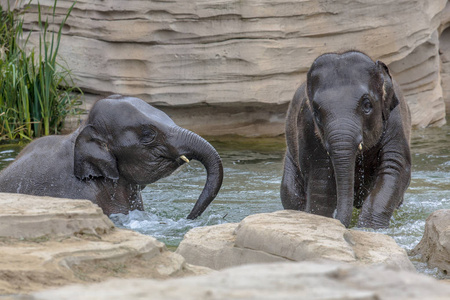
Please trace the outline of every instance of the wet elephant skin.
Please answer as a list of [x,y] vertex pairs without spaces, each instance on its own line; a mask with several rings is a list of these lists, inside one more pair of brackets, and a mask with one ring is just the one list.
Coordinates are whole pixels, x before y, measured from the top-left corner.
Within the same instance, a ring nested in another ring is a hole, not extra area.
[[382,61],[374,61],[359,51],[350,51],[339,54],[332,53],[319,56],[313,63],[307,74],[306,82],[300,86],[296,92],[288,110],[286,122],[286,135],[287,147],[280,193],[282,203],[285,209],[295,209],[339,219],[346,227],[350,225],[353,207],[361,208],[357,226],[362,227],[380,228],[388,226],[394,210],[402,203],[404,193],[409,184],[411,175],[411,157],[409,144],[411,127],[410,112],[398,86],[392,77],[387,66]]
[[178,126],[164,113],[138,98],[114,95],[96,102],[90,112],[86,122],[71,134],[63,136],[50,136],[37,139],[31,143],[17,156],[16,160],[0,173],[0,192],[5,192],[79,199],[88,199],[99,205],[107,215],[118,213],[127,213],[133,209],[144,210],[140,191],[147,185],[169,175],[180,166],[192,159],[200,161],[207,169],[207,178],[204,188],[188,218],[193,219],[199,216],[217,195],[223,181],[223,168],[219,154],[208,142],[196,134]]

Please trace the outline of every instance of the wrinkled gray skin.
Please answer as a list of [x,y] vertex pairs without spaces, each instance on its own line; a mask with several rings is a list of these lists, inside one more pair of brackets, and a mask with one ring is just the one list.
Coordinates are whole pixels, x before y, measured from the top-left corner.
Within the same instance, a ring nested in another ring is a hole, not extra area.
[[307,81],[297,91],[289,107],[286,124],[287,151],[285,156],[284,171],[281,187],[281,200],[285,209],[295,209],[338,219],[346,226],[350,226],[353,206],[362,208],[357,226],[376,228],[387,227],[394,210],[402,203],[404,193],[409,184],[411,175],[410,138],[410,113],[397,85],[392,78],[386,65],[380,61],[374,62],[366,55],[355,51],[340,54],[325,54],[317,58],[312,65],[307,75]]
[[97,102],[89,113],[87,122],[70,135],[64,136],[51,136],[40,138],[29,144],[7,168],[0,173],[0,192],[5,192],[79,199],[88,199],[99,205],[107,215],[118,213],[127,213],[133,209],[144,210],[140,191],[147,185],[170,174],[185,162],[181,156],[200,161],[207,169],[207,180],[203,190],[188,218],[193,219],[201,215],[217,194],[222,184],[223,172],[221,160],[215,149],[201,137],[176,125],[166,114],[140,99],[115,95]]

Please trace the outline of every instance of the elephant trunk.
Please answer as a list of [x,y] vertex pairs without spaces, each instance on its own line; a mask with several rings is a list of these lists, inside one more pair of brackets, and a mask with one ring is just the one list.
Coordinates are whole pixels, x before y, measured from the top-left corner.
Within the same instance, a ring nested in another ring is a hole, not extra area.
[[343,130],[342,129],[334,130],[330,134],[328,139],[329,147],[329,152],[333,166],[335,175],[337,200],[336,219],[340,220],[347,228],[351,223],[354,199],[354,180],[356,156],[358,148],[362,141],[362,135],[356,130],[357,126],[355,125]]
[[221,159],[215,148],[204,139],[198,135],[188,130],[179,127],[176,131],[174,144],[180,155],[183,155],[189,159],[193,159],[202,163],[206,170],[207,174],[206,182],[201,194],[187,218],[190,219],[194,219],[201,215],[204,211],[217,195],[221,187],[223,179],[223,168]]

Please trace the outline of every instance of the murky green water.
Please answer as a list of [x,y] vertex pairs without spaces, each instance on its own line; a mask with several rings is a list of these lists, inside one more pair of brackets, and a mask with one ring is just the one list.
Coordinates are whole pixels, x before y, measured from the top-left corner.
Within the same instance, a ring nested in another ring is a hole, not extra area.
[[[185,219],[192,208],[204,185],[206,173],[200,163],[193,161],[170,176],[148,186],[144,191],[145,212],[133,212],[128,215],[116,215],[112,218],[117,225],[151,235],[164,242],[169,246],[176,247],[188,230],[194,227],[240,221],[248,215],[281,210],[282,206],[279,197],[279,189],[282,173],[282,163],[285,145],[283,139],[239,139],[238,141],[231,139],[211,140],[223,159],[225,176],[222,188],[218,196],[201,217],[194,221]],[[392,236],[403,248],[410,251],[422,238],[426,218],[432,212],[439,209],[450,209],[450,125],[440,128],[431,128],[414,131],[412,141],[413,165],[412,182],[405,196],[404,205],[394,213],[390,228],[376,231]],[[0,169],[15,157],[20,147],[2,145],[0,149]],[[412,258],[419,271],[440,277],[437,270],[429,268]]]

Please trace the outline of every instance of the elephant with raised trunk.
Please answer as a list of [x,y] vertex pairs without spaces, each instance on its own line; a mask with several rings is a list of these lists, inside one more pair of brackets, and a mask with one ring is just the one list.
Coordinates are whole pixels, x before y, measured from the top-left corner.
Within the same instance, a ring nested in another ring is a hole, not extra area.
[[281,189],[281,198],[284,208],[300,210],[329,217],[335,216],[347,227],[351,224],[353,206],[361,208],[357,226],[379,228],[388,226],[394,210],[402,203],[404,194],[409,184],[411,173],[410,137],[411,125],[409,109],[397,84],[392,78],[386,65],[380,61],[375,62],[362,52],[350,51],[340,54],[325,54],[318,57],[313,63],[307,74],[306,82],[297,90],[288,110],[286,124],[286,135],[287,145]]
[[95,103],[89,114],[86,122],[71,134],[64,136],[50,136],[37,139],[24,148],[15,161],[0,173],[0,192],[5,192],[78,199],[88,199],[100,206],[105,214],[127,213],[131,210],[144,210],[141,191],[145,186],[169,175],[180,166],[192,159],[200,161],[205,167],[207,172],[206,184],[188,218],[193,219],[200,215],[218,194],[223,178],[223,168],[219,154],[208,142],[196,134],[178,126],[164,113],[140,99],[114,95]]

